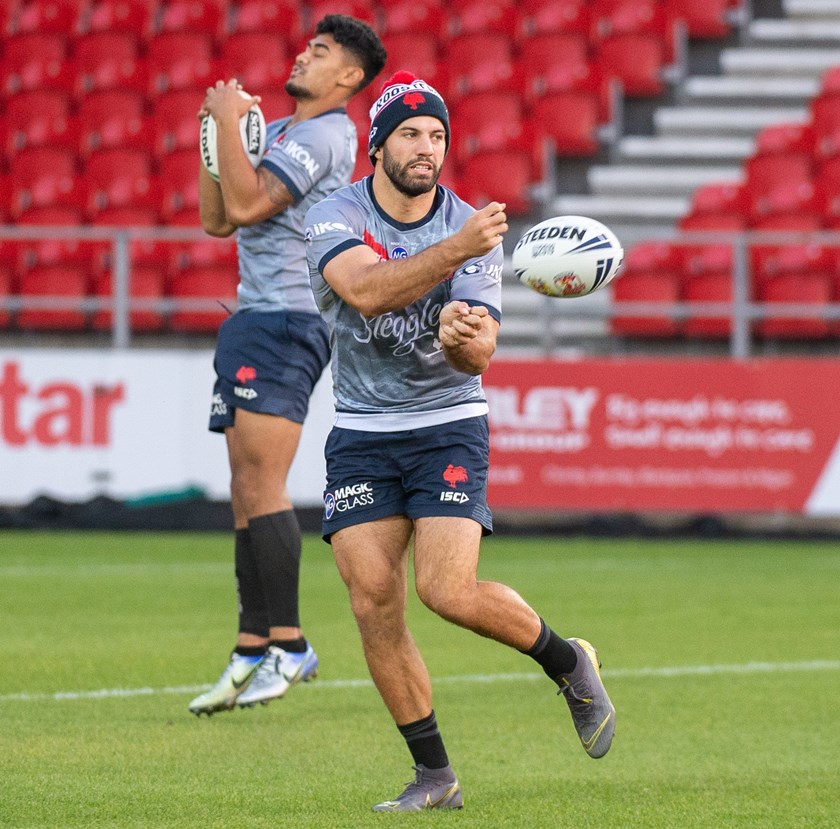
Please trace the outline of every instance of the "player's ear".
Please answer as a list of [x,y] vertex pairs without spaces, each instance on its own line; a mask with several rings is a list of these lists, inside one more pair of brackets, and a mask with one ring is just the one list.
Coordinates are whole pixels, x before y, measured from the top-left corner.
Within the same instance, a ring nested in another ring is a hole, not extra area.
[[359,88],[363,82],[364,78],[364,71],[360,66],[351,64],[344,67],[339,80],[339,85],[347,88],[351,94],[355,93]]

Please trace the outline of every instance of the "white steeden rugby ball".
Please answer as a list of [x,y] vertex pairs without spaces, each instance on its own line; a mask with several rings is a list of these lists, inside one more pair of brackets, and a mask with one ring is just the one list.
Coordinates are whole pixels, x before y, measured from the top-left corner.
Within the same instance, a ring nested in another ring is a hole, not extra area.
[[531,227],[518,241],[512,255],[512,263],[515,274],[522,283],[543,295],[560,298],[582,296],[604,287],[616,276],[623,260],[623,249],[615,234],[599,221],[586,217],[569,215],[551,218]]
[[[266,120],[259,106],[255,104],[240,118],[239,127],[243,145],[250,162],[254,168],[258,166],[264,154],[266,145]],[[200,149],[202,162],[214,180],[219,181],[219,170],[217,152],[217,127],[213,116],[207,116],[202,119],[200,131]],[[252,97],[240,89],[240,95],[246,98]]]

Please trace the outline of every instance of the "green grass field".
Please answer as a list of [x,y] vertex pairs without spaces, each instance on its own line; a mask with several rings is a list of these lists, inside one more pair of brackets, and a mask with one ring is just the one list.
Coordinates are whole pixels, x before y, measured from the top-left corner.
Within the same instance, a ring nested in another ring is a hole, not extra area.
[[328,829],[334,827],[429,826],[606,829],[838,828],[840,820],[840,545],[824,542],[728,542],[493,537],[485,543],[481,576],[509,582],[563,635],[585,635],[600,649],[607,684],[618,712],[616,739],[608,757],[593,762],[578,743],[564,702],[530,659],[446,624],[413,601],[410,622],[435,680],[435,709],[465,796],[464,812],[387,815],[370,813],[371,804],[397,794],[412,775],[409,754],[369,681],[347,599],[327,546],[313,536],[305,542],[302,595],[305,628],[321,659],[320,677],[268,706],[198,719],[187,712],[187,702],[222,670],[235,634],[231,541],[226,534],[0,533],[0,827],[112,827]]

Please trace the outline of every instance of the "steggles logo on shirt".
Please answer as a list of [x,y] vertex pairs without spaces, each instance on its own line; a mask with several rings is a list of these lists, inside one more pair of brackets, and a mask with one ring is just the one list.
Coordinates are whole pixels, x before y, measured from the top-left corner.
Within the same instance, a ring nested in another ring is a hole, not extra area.
[[439,352],[441,347],[437,337],[439,318],[443,305],[428,298],[419,312],[408,314],[394,314],[393,312],[369,319],[360,314],[363,325],[362,331],[352,333],[358,343],[369,343],[374,340],[388,343],[394,357],[405,356],[413,352],[418,341],[429,336],[434,337],[432,354]]

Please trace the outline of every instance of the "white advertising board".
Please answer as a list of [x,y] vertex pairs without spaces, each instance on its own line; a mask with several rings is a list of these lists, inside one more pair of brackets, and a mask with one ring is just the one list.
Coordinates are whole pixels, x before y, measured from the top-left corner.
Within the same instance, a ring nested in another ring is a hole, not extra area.
[[[0,505],[22,505],[43,494],[66,501],[83,501],[100,494],[123,500],[171,492],[192,486],[200,488],[214,501],[229,498],[229,476],[224,436],[208,432],[207,425],[214,376],[212,351],[124,351],[29,349],[0,349]],[[325,476],[323,445],[333,420],[331,379],[327,371],[316,388],[298,452],[289,477],[290,496],[297,506],[321,505]]]

